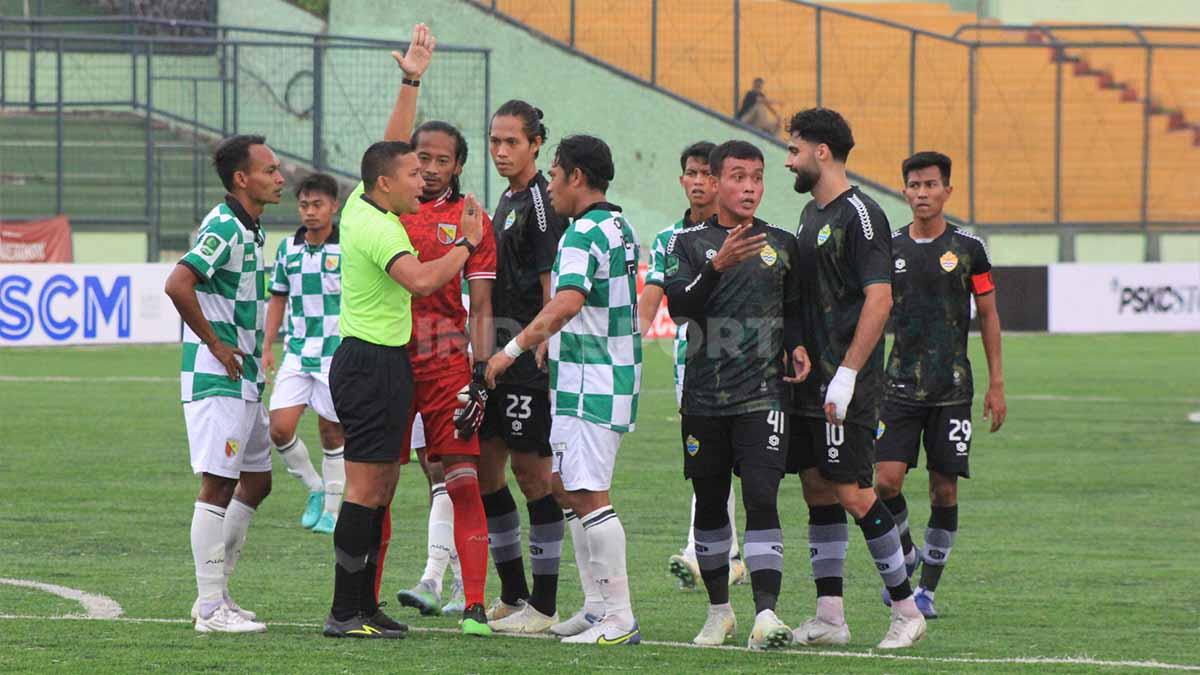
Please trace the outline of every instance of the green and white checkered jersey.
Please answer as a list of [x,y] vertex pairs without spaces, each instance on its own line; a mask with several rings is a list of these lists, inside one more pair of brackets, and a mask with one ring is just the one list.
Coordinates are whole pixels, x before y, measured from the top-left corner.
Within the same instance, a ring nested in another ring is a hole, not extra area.
[[[645,284],[665,288],[666,260],[666,247],[672,235],[682,229],[689,226],[685,219],[681,219],[673,225],[665,228],[656,235],[652,245],[650,261],[647,272]],[[674,342],[675,383],[677,387],[682,385],[683,377],[685,370],[687,345],[686,330],[687,324],[677,326]]]
[[571,223],[562,236],[551,275],[554,294],[572,288],[584,294],[585,301],[581,311],[550,339],[548,350],[550,386],[553,414],[578,417],[617,432],[633,431],[636,417],[642,364],[642,349],[637,310],[637,274],[639,251],[635,233],[616,205],[598,204]]
[[281,241],[276,254],[270,293],[287,297],[288,331],[282,368],[328,374],[333,355],[340,343],[339,326],[341,291],[341,253],[336,229],[322,245],[310,246],[305,239],[304,227],[295,236]]
[[261,366],[265,311],[265,273],[261,234],[244,226],[227,204],[221,203],[212,209],[202,221],[195,246],[180,260],[205,280],[194,287],[202,312],[220,341],[247,354],[242,360],[243,374],[240,381],[230,380],[223,366],[188,326],[184,326],[181,374],[182,402],[188,402],[214,396],[224,396],[253,401],[261,400],[265,382]]

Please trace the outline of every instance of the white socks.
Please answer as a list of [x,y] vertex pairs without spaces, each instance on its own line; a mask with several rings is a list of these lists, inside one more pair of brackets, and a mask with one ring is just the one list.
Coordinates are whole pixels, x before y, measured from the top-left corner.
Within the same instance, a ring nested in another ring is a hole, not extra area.
[[[441,594],[445,569],[455,551],[453,519],[454,520],[453,506],[444,482],[432,485],[432,502],[430,508],[428,524],[428,549],[426,566],[421,579],[434,581],[437,595]],[[457,567],[454,572],[461,578],[461,573]]]
[[576,563],[583,592],[585,596],[584,611],[599,617],[604,615],[604,600],[599,588],[593,577],[590,564],[590,546],[581,519],[572,510],[564,510],[564,516],[569,528],[574,550]]
[[331,513],[336,516],[339,512],[344,490],[345,480],[345,472],[343,455],[344,446],[331,449],[323,449],[322,474],[324,478],[323,484],[325,493],[324,512]]
[[[732,536],[729,556],[731,561],[740,555],[738,534],[736,527],[736,495],[732,485],[727,500],[727,510]],[[695,519],[696,499],[693,493],[691,501],[691,508],[687,543],[683,555],[692,560],[696,560],[695,547],[695,532],[693,523]]]
[[[311,492],[323,491],[323,484],[321,478],[317,474],[312,464],[307,448],[299,436],[294,436],[290,442],[277,449],[288,468],[288,473],[298,478],[307,488]],[[342,481],[344,482],[344,473]]]
[[605,610],[605,620],[624,630],[631,630],[635,622],[632,611],[626,565],[626,539],[624,530],[617,515],[611,506],[606,506],[592,512],[582,519],[590,554],[590,572],[603,597]]
[[233,573],[241,554],[242,549],[245,542],[248,528],[256,510],[234,497],[226,510],[223,531],[223,539],[225,551],[224,560],[224,590],[228,590],[228,582]]
[[817,605],[816,614],[817,618],[827,623],[834,625],[841,625],[845,623],[843,598],[839,596],[819,596],[817,599]]
[[226,516],[226,509],[198,501],[195,502],[190,535],[201,616],[209,616],[222,601],[225,582],[226,547],[223,529]]

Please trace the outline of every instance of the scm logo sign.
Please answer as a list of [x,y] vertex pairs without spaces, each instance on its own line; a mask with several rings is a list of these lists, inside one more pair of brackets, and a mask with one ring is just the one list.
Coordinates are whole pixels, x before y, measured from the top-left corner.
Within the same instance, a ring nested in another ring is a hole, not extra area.
[[[111,336],[115,327],[115,338],[129,338],[131,334],[131,276],[119,275],[113,278],[110,287],[106,289],[103,280],[97,275],[83,275],[82,285],[74,278],[65,274],[56,274],[47,278],[38,285],[33,279],[20,274],[13,274],[0,277],[0,340],[17,341],[24,339],[39,326],[47,337],[55,341],[66,341],[81,331],[84,339],[94,339],[99,336],[102,324],[110,329],[105,332]],[[83,303],[73,300],[80,295]]]

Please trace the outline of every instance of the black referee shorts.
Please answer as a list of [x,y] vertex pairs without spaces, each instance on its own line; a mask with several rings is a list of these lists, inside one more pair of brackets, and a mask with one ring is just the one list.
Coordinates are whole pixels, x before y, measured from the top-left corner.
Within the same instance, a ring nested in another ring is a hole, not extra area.
[[410,408],[413,399],[414,381],[407,348],[378,345],[348,336],[342,340],[332,359],[329,377],[334,406],[344,431],[344,458],[349,461],[369,463],[398,462],[408,450],[405,439],[411,423]]

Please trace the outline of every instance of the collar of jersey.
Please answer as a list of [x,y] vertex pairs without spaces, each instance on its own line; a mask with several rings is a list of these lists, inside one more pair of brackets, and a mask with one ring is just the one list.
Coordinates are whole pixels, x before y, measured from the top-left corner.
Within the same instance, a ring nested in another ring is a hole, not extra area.
[[527,192],[531,187],[539,183],[540,180],[545,180],[542,173],[539,169],[525,186],[519,190],[515,190],[511,188],[507,190],[505,194],[510,197]]
[[296,232],[292,242],[298,246],[302,245],[314,248],[320,248],[327,244],[334,244],[338,243],[339,229],[337,225],[333,225],[331,233],[321,245],[313,246],[307,243],[306,236],[307,229],[301,225]]
[[622,212],[622,208],[618,205],[605,201],[602,201],[591,204],[578,213],[575,217],[577,219],[582,217],[593,210]]
[[826,204],[823,206],[817,205],[818,211],[823,211],[825,210],[835,203],[853,193],[858,189],[858,186],[852,185],[841,193],[836,196]]

